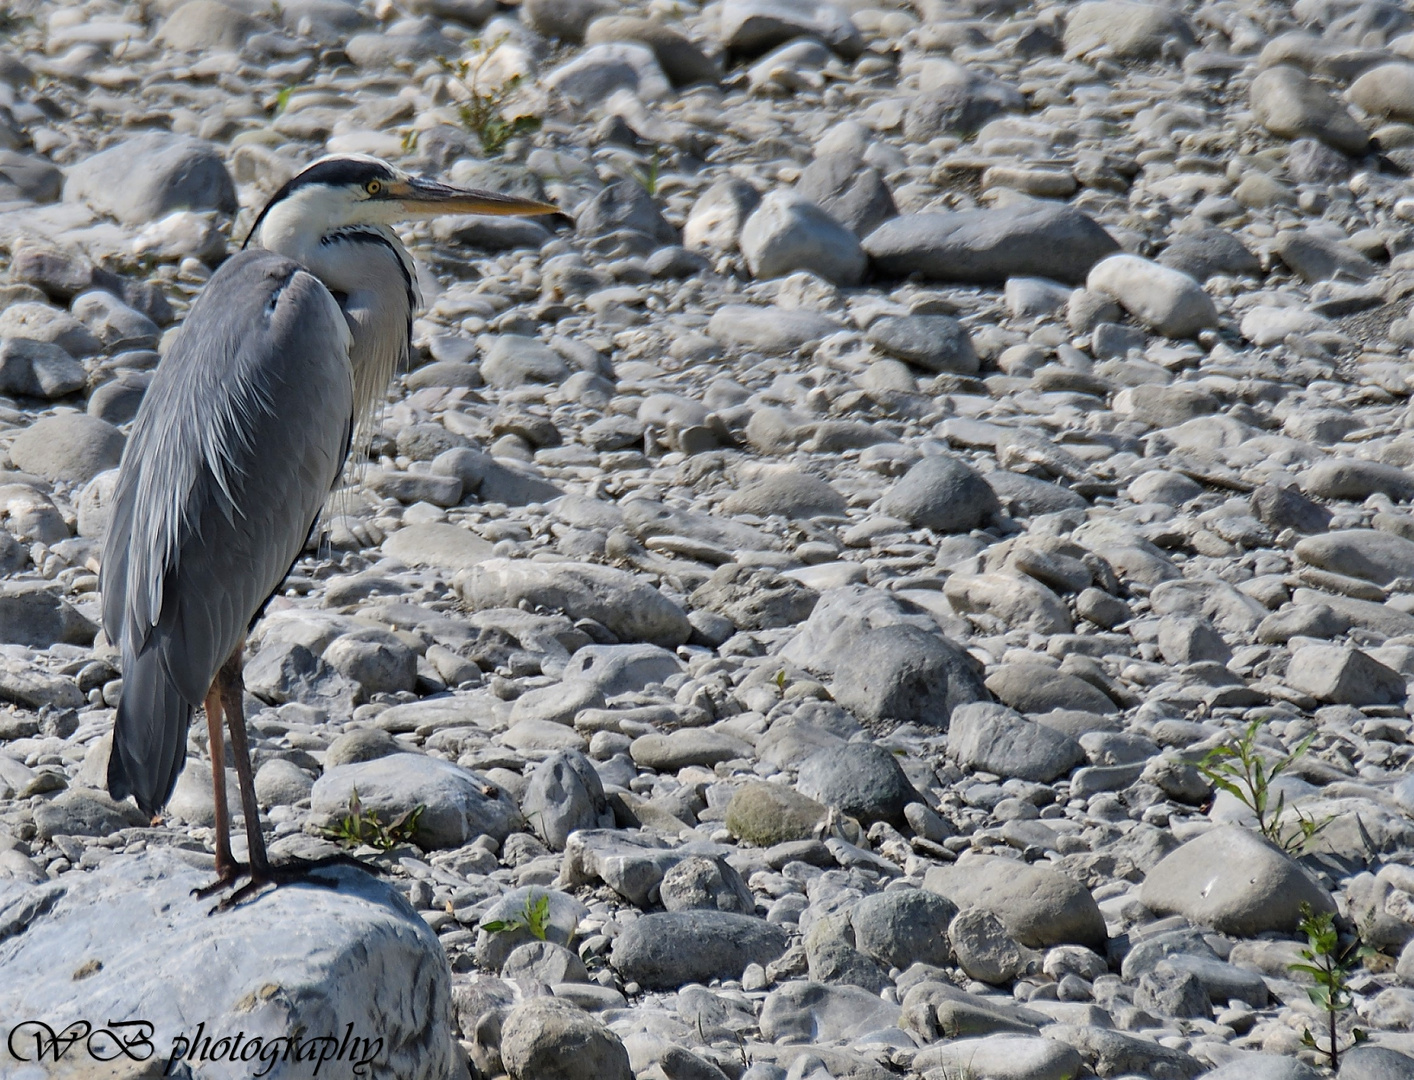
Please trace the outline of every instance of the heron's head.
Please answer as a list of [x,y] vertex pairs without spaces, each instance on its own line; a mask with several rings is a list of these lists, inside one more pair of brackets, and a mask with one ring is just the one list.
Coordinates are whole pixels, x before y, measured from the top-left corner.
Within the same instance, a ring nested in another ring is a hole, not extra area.
[[408,174],[378,159],[362,155],[332,155],[314,162],[280,188],[261,212],[246,241],[270,246],[271,234],[300,235],[317,238],[342,229],[364,226],[385,226],[405,221],[448,214],[543,215],[560,213],[559,208],[542,201],[484,191],[460,188]]

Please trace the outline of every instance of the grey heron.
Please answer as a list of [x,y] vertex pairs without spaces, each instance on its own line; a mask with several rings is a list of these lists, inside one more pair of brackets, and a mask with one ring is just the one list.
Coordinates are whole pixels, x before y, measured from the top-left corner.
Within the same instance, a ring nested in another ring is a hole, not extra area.
[[242,704],[241,658],[247,631],[288,574],[396,369],[408,357],[413,314],[420,301],[412,259],[391,227],[394,222],[451,213],[533,215],[558,213],[558,207],[537,200],[462,189],[408,175],[373,157],[335,156],[318,160],[281,187],[261,211],[241,252],[224,262],[207,283],[157,370],[139,410],[120,467],[101,566],[103,629],[121,653],[122,687],[106,781],[115,800],[132,796],[144,813],[155,817],[168,801],[185,762],[187,729],[196,706],[205,704],[215,800],[215,889],[235,884],[246,872],[231,854],[221,715],[230,731],[248,843],[250,883],[240,892],[280,879],[263,846]]

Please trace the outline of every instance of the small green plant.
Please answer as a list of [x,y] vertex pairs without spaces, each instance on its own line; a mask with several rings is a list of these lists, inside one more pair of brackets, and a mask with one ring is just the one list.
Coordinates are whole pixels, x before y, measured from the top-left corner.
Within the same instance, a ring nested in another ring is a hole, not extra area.
[[662,157],[660,148],[655,148],[645,167],[641,169],[633,169],[633,176],[650,197],[657,197]]
[[349,812],[334,825],[323,830],[324,836],[348,847],[369,846],[386,852],[402,843],[410,842],[417,830],[420,818],[426,807],[420,804],[401,814],[389,823],[384,823],[376,811],[364,811],[356,787],[349,797]]
[[787,683],[787,678],[785,670],[781,669],[775,675],[774,681],[778,691],[784,694]]
[[524,80],[520,75],[512,76],[493,89],[482,89],[481,74],[493,53],[506,38],[502,37],[486,46],[478,38],[469,43],[476,56],[471,60],[448,61],[444,58],[439,61],[443,68],[459,82],[468,95],[468,100],[456,106],[459,121],[466,130],[478,137],[484,154],[491,156],[499,154],[513,137],[538,131],[542,124],[541,118],[529,115],[506,116],[504,108]]
[[283,87],[276,93],[273,114],[274,118],[282,115],[287,108],[292,95],[297,88],[297,84],[290,84]]
[[1297,828],[1296,833],[1284,833],[1280,818],[1285,808],[1285,795],[1279,792],[1274,803],[1271,798],[1271,783],[1307,752],[1314,738],[1314,733],[1301,741],[1295,749],[1269,766],[1258,752],[1257,738],[1262,722],[1260,718],[1251,722],[1235,742],[1212,748],[1197,768],[1213,786],[1234,796],[1254,814],[1262,834],[1291,854],[1299,853],[1329,824],[1331,819],[1319,822],[1300,810],[1296,810]]
[[489,933],[510,933],[524,928],[537,940],[546,941],[549,924],[549,895],[542,895],[534,899],[527,897],[520,913],[508,919],[496,920],[481,925],[479,928]]
[[1314,913],[1309,904],[1302,903],[1300,928],[1309,942],[1300,952],[1306,962],[1289,964],[1290,970],[1310,975],[1317,984],[1307,990],[1311,1001],[1324,1011],[1328,1021],[1327,1046],[1323,1048],[1309,1029],[1303,1032],[1302,1044],[1327,1055],[1333,1072],[1338,1070],[1340,1053],[1366,1040],[1366,1033],[1358,1028],[1353,1029],[1351,1041],[1345,1048],[1340,1045],[1338,1030],[1338,1016],[1353,1005],[1353,994],[1349,985],[1350,976],[1361,962],[1375,953],[1372,948],[1362,945],[1357,937],[1342,943],[1331,912]]

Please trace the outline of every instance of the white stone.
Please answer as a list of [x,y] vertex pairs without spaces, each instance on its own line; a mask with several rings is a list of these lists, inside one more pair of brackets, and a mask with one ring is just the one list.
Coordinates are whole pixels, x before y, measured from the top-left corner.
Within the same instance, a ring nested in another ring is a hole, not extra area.
[[1203,329],[1214,327],[1218,324],[1217,310],[1212,300],[1195,280],[1188,275],[1134,255],[1116,254],[1102,260],[1090,270],[1086,283],[1087,288],[1110,296],[1135,318],[1149,328],[1170,337],[1191,337]]

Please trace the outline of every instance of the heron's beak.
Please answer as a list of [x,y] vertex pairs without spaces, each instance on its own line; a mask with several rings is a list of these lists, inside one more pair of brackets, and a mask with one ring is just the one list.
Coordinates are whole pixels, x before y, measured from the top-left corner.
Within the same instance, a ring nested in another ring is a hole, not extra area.
[[388,185],[386,198],[401,204],[410,216],[457,214],[471,214],[513,216],[548,215],[562,213],[558,207],[543,201],[476,190],[458,188],[435,181],[417,178],[393,182]]

